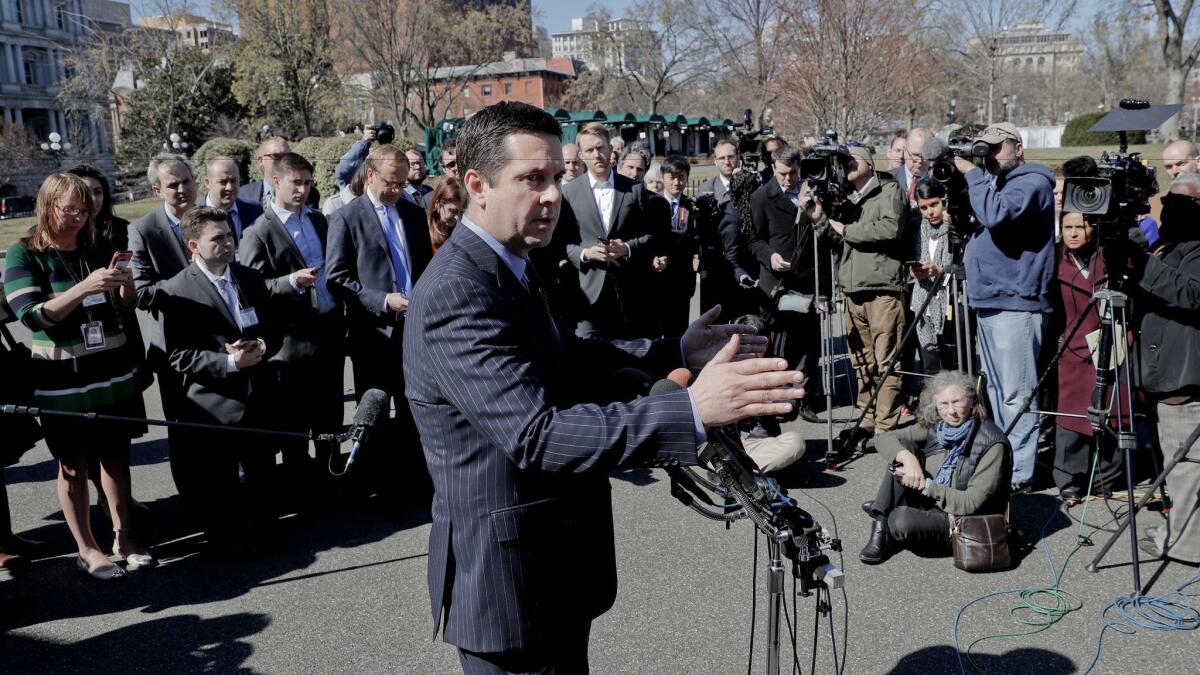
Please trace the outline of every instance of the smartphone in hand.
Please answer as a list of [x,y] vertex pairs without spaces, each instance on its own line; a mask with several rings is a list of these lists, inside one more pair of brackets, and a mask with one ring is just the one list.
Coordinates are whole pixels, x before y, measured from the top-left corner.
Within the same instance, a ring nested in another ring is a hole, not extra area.
[[133,255],[132,251],[117,251],[114,254],[110,262],[110,269],[123,271],[130,266]]

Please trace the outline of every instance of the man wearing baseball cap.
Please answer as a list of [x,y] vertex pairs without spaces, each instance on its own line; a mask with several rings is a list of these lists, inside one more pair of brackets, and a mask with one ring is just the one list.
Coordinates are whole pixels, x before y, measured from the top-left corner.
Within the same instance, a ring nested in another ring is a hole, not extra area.
[[[908,202],[896,181],[875,175],[871,154],[864,146],[850,147],[851,158],[847,165],[847,181],[853,190],[848,199],[855,206],[845,223],[830,218],[814,200],[806,212],[820,237],[840,248],[839,281],[847,301],[847,312],[851,321],[849,348],[859,382],[858,406],[866,409],[862,423],[844,447],[858,451],[867,450],[867,442],[873,435],[894,429],[899,421],[900,379],[896,374],[881,382],[879,377],[898,353],[905,322],[903,263],[906,251],[904,236]],[[880,390],[874,409],[866,408],[876,387]]]
[[[1038,361],[1046,321],[1050,311],[1049,290],[1054,271],[1054,175],[1046,166],[1024,163],[1022,138],[1015,125],[1005,122],[989,125],[978,138],[990,146],[985,162],[986,172],[961,158],[955,158],[956,167],[964,174],[969,190],[969,201],[978,222],[965,250],[966,286],[969,305],[977,311],[979,349],[990,402],[997,424],[1006,430],[1036,386]],[[1038,410],[1036,399],[1027,414],[1020,417],[1009,436],[1014,452],[1012,487],[1015,492],[1028,491],[1032,482],[1037,444]]]

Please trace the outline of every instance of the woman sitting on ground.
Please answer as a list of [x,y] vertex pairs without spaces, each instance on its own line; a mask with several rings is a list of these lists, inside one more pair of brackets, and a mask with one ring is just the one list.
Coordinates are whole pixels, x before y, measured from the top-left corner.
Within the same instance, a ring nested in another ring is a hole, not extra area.
[[[875,500],[863,504],[863,508],[874,520],[869,542],[859,555],[863,563],[872,564],[882,563],[896,550],[907,548],[925,555],[949,555],[952,518],[958,516],[1006,513],[1013,459],[1011,447],[1002,430],[984,416],[971,378],[960,371],[943,371],[927,381],[920,396],[919,424],[883,434],[875,442],[881,456],[893,458]],[[927,452],[944,451],[945,457],[935,474],[929,475],[924,469]]]

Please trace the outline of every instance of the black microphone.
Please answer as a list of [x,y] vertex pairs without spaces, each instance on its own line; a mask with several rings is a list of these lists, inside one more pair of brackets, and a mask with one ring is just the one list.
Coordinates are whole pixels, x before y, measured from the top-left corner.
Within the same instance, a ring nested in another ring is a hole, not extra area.
[[390,406],[390,396],[385,392],[378,389],[369,389],[364,394],[355,411],[350,438],[353,442],[343,473],[349,470],[370,433],[388,415]]

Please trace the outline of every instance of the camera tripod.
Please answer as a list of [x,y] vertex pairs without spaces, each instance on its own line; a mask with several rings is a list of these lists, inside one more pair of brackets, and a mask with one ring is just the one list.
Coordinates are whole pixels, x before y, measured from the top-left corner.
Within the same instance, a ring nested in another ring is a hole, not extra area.
[[[901,370],[902,360],[908,346],[917,334],[917,324],[924,315],[933,299],[944,285],[949,286],[948,320],[953,321],[957,368],[963,369],[970,375],[975,375],[974,352],[971,346],[972,337],[971,316],[965,288],[965,267],[963,263],[964,243],[948,222],[946,226],[951,228],[947,234],[947,245],[951,247],[952,262],[936,276],[925,300],[914,314],[914,319],[907,327],[894,355],[873,387],[870,399],[850,426],[843,428],[839,435],[843,441],[853,436],[861,426],[868,412],[875,408],[884,383],[893,375],[908,375],[920,377],[931,377],[927,374]],[[827,470],[837,470],[854,458],[850,458],[840,464],[826,456]]]

